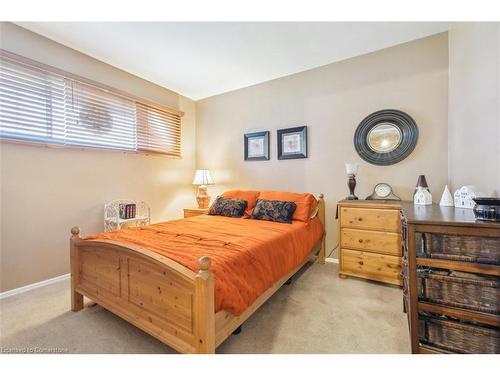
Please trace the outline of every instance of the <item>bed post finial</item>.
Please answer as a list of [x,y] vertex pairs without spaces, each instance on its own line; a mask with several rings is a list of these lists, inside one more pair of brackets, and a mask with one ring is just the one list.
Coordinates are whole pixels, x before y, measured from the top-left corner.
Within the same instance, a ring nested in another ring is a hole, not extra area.
[[198,261],[200,266],[200,271],[208,271],[211,265],[211,259],[207,256],[201,256]]
[[324,198],[324,194],[322,193],[320,193],[318,197],[319,199],[323,199]]
[[76,226],[74,227],[72,227],[71,230],[72,238],[79,238],[80,236],[79,237],[80,232],[80,228]]

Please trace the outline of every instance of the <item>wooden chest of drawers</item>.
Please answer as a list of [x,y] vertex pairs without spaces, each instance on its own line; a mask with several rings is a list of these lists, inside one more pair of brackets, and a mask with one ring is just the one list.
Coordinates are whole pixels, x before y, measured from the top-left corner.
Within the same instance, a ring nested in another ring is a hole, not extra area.
[[388,283],[402,286],[401,270],[402,264],[401,222],[400,207],[398,203],[385,203],[369,201],[342,201],[338,203],[340,247],[339,254],[339,276],[343,278],[350,276],[354,276]]

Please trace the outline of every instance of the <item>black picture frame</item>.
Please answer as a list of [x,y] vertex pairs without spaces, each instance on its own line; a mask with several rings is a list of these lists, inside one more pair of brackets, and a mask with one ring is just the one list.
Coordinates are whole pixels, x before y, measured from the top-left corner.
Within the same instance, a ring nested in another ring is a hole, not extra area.
[[[278,160],[299,159],[308,157],[307,142],[307,126],[296,127],[277,130],[277,138]],[[287,151],[290,147],[289,145],[285,145],[285,142],[287,142],[287,138],[296,135],[300,136],[298,142],[294,142],[293,147],[298,147],[297,151]]]
[[[407,114],[399,110],[391,109],[386,109],[372,113],[361,121],[356,130],[354,136],[354,146],[357,152],[362,159],[374,165],[386,166],[394,164],[399,162],[406,158],[414,149],[417,143],[419,134],[417,125],[413,118]],[[399,129],[401,136],[401,140],[397,148],[392,151],[384,153],[377,152],[370,147],[368,141],[368,137],[372,129],[382,123],[388,123]]]
[[[261,132],[257,132],[244,134],[244,161],[256,161],[269,160],[269,139],[270,131],[263,131]],[[252,155],[250,148],[250,143],[254,140],[259,140],[262,139],[262,144],[263,150],[262,154],[258,155],[259,156]]]

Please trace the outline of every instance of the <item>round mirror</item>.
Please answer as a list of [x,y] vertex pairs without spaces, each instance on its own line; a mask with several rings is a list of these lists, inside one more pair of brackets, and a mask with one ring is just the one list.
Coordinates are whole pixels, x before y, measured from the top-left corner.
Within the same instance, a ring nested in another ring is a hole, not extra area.
[[393,151],[398,147],[401,142],[402,136],[401,132],[399,128],[389,123],[383,123],[377,125],[370,130],[368,134],[368,145],[373,151],[381,153],[385,153]]
[[395,110],[382,110],[371,114],[361,121],[354,135],[354,146],[359,155],[367,162],[377,165],[389,165],[394,164],[404,159],[412,152],[416,145],[418,138],[418,129],[414,120],[407,114],[401,111]]

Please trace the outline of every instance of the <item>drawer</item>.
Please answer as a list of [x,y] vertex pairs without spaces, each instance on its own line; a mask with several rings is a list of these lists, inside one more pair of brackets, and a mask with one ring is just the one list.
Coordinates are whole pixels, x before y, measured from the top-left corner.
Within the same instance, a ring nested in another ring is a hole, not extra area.
[[400,214],[398,210],[390,209],[381,209],[341,207],[340,224],[342,228],[349,228],[366,229],[379,230],[389,232],[400,232]]
[[450,272],[441,270],[435,271],[431,269],[420,269],[417,273],[417,287],[419,300],[429,302],[465,309],[478,311],[493,314],[500,314],[500,278],[492,276],[479,275],[461,272],[457,276],[456,272]]
[[341,231],[341,247],[387,254],[391,255],[400,256],[402,252],[401,247],[401,236],[399,233],[381,232],[344,228]]
[[500,331],[494,327],[482,326],[467,322],[451,320],[445,318],[419,315],[419,342],[456,353],[487,354],[500,354]]
[[388,283],[399,285],[401,285],[401,276],[402,262],[400,257],[394,256],[360,251],[341,248],[340,261],[340,273],[348,275],[356,276]]
[[486,237],[444,234],[434,233],[416,233],[415,240],[415,245],[418,258],[431,258],[465,262],[480,263],[500,265],[500,238],[498,237]]

